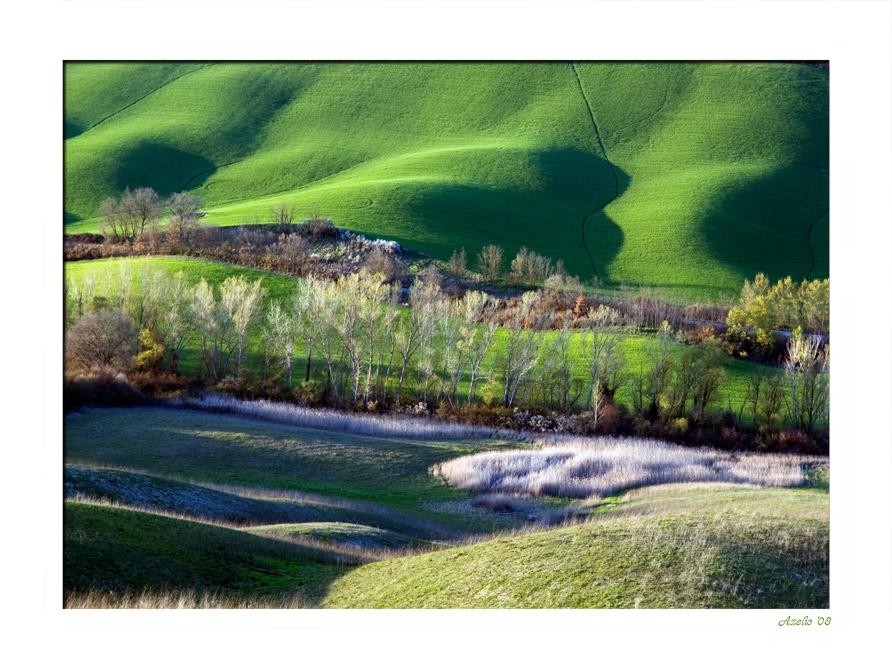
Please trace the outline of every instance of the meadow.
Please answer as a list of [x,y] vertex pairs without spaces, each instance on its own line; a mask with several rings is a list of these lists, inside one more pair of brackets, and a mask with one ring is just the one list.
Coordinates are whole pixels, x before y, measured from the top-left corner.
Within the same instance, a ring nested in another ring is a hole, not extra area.
[[596,275],[607,283],[661,286],[692,296],[734,293],[743,279],[761,270],[771,276],[820,277],[828,273],[827,164],[827,72],[805,64],[562,63],[396,64],[230,63],[68,63],[65,70],[66,232],[97,231],[100,201],[129,187],[151,186],[163,195],[186,189],[204,200],[209,225],[269,222],[271,206],[290,201],[302,218],[320,212],[353,231],[390,239],[443,260],[463,246],[472,257],[486,244],[503,245],[510,258],[522,245],[565,262],[568,271],[587,280]]
[[70,608],[551,608],[827,608],[829,598],[829,280],[829,248],[828,191],[828,69],[808,63],[67,62],[64,67],[65,398],[64,441],[64,604]]
[[[439,472],[453,459],[514,452],[548,453],[532,442],[469,439],[457,429],[454,439],[405,439],[364,436],[191,410],[155,408],[89,410],[68,416],[66,423],[65,584],[68,606],[97,607],[305,607],[821,607],[827,605],[827,509],[826,459],[787,460],[785,467],[804,475],[755,485],[698,482],[695,474],[669,485],[653,480],[628,481],[603,498],[574,501],[550,491],[510,496],[515,509],[490,506],[485,497],[451,487]],[[609,440],[588,440],[586,448],[613,458],[619,445]],[[752,455],[746,469],[768,471],[779,466],[772,456]],[[676,446],[678,463],[689,461],[691,454]]]

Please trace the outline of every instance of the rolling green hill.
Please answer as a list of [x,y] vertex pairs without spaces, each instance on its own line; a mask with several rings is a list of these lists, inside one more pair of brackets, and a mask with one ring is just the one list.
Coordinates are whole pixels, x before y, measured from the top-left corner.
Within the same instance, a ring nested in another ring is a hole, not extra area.
[[219,63],[135,64],[70,63],[65,77],[66,231],[97,230],[96,211],[102,199],[129,186],[150,185],[163,194],[188,188],[205,201],[208,223],[225,225],[267,220],[271,204],[292,201],[301,217],[318,212],[353,230],[395,240],[442,259],[461,246],[473,254],[488,242],[503,245],[509,255],[523,245],[566,263],[568,270],[587,279],[596,271],[608,281],[665,286],[694,293],[737,289],[743,278],[762,270],[773,276],[826,276],[828,269],[828,77],[826,71],[800,64],[395,63],[383,64]]
[[308,606],[377,608],[632,607],[683,608],[687,607],[824,608],[828,606],[828,496],[824,489],[764,489],[729,486],[680,485],[647,488],[628,493],[584,524],[517,535],[356,566],[337,552],[307,548],[282,539],[293,526],[234,529],[111,506],[72,501],[65,504],[65,593],[139,593],[143,591],[216,593],[249,601],[265,596],[295,597]]
[[414,556],[382,561],[354,569],[333,583],[322,605],[330,607],[389,608],[665,608],[824,608],[828,606],[828,494],[818,490],[776,490],[707,486],[656,486],[625,495],[617,506],[602,513],[595,522],[516,536]]
[[344,570],[337,565],[339,555],[333,552],[315,550],[225,527],[116,507],[76,501],[66,501],[64,509],[64,581],[67,594],[90,591],[139,592],[146,589],[163,590],[196,590],[255,598],[277,594],[319,590],[325,582]]

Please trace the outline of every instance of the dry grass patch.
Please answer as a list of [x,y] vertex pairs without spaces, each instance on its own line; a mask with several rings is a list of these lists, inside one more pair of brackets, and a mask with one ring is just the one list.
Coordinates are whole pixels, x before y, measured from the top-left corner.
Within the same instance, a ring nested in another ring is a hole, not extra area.
[[668,483],[728,483],[776,487],[796,487],[807,483],[806,467],[817,460],[800,456],[728,452],[705,448],[691,448],[654,440],[610,438],[590,439],[563,439],[560,444],[538,448],[487,452],[460,457],[437,465],[431,470],[456,488],[475,492],[599,499],[630,489]]

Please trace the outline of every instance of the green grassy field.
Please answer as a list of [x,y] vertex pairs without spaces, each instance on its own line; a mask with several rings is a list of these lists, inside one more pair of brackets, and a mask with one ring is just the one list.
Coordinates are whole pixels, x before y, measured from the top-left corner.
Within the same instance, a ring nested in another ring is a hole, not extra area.
[[300,539],[304,537],[335,546],[354,546],[358,548],[368,548],[382,550],[393,549],[395,550],[416,545],[417,541],[403,534],[366,525],[338,522],[324,522],[322,523],[304,523],[286,524],[252,527],[251,532],[265,536],[280,538]]
[[498,539],[487,542],[362,566],[333,582],[323,605],[337,607],[393,607],[524,608],[559,607],[634,608],[691,607],[826,608],[828,604],[828,495],[816,490],[771,490],[718,487],[667,486],[639,490],[586,524]]
[[234,529],[127,509],[67,500],[64,513],[64,582],[67,593],[101,590],[119,592],[154,590],[205,590],[234,596],[257,597],[298,593],[308,598],[324,594],[324,584],[346,570],[337,563],[337,554],[264,537]]
[[197,411],[150,408],[91,410],[67,416],[65,423],[65,458],[68,463],[136,470],[164,478],[312,493],[369,502],[397,511],[405,511],[460,530],[491,530],[495,526],[493,518],[463,518],[435,508],[436,503],[468,499],[468,494],[454,490],[428,473],[429,466],[458,456],[496,448],[519,447],[516,442],[487,440],[434,442],[387,439],[300,428],[232,416]]
[[588,280],[594,268],[608,281],[668,287],[695,296],[737,291],[742,280],[761,270],[772,276],[826,276],[828,269],[828,74],[801,64],[600,64],[596,63],[402,64],[199,63],[111,64],[70,63],[65,70],[66,231],[97,230],[96,211],[102,199],[129,186],[150,185],[163,194],[186,189],[205,200],[209,223],[223,225],[267,219],[271,204],[292,201],[301,217],[320,212],[344,227],[397,241],[442,259],[461,246],[473,256],[485,243],[501,244],[511,256],[522,245],[565,262],[569,271]]
[[[127,266],[135,282],[142,272],[162,271],[172,273],[181,271],[195,284],[203,278],[213,285],[218,285],[228,276],[239,274],[251,280],[261,278],[268,292],[267,299],[288,300],[295,292],[298,280],[280,275],[227,264],[181,257],[130,257],[126,258],[69,262],[65,264],[66,277],[76,282],[82,282],[86,276],[92,274],[97,278],[100,288],[98,292],[102,294],[103,277],[113,278],[119,274],[119,265]],[[717,404],[722,407],[731,406],[736,412],[746,397],[746,384],[749,377],[765,370],[762,365],[728,356],[724,362],[726,377]],[[627,334],[623,339],[621,348],[630,372],[637,373],[649,366],[647,354],[648,347],[653,344],[653,334]],[[195,343],[186,346],[181,363],[181,370],[187,374],[200,374],[200,363]],[[570,351],[577,366],[576,376],[585,377],[581,335],[577,333],[573,338]],[[496,334],[492,349],[489,354],[490,361],[504,348],[507,333],[500,329]],[[631,389],[628,385],[620,389],[617,399],[627,404],[631,402]],[[299,344],[294,356],[299,361],[305,357],[306,352]],[[683,344],[675,343],[671,348],[678,353],[682,350]],[[467,379],[460,385],[460,391],[467,392]],[[248,360],[258,362],[255,355],[250,353]],[[316,361],[315,369],[322,370],[321,361]],[[253,344],[255,349],[259,348],[255,337]],[[553,337],[555,333],[548,333],[547,338]]]
[[[206,591],[248,600],[277,595],[308,606],[377,608],[381,607],[456,608],[581,607],[585,608],[688,607],[826,608],[828,604],[828,494],[820,489],[793,490],[684,485],[646,488],[621,496],[587,523],[550,530],[545,529],[358,566],[336,550],[310,549],[287,540],[290,533],[303,535],[321,530],[291,526],[232,528],[84,502],[65,502],[65,586],[67,592]],[[370,529],[351,529],[353,536],[381,536]]]
[[593,506],[585,502],[572,508],[588,516],[583,523],[551,529],[526,522],[528,511],[546,512],[572,501],[558,498],[527,499],[522,514],[494,513],[470,505],[471,494],[450,488],[430,471],[430,465],[465,454],[519,445],[495,440],[430,441],[374,438],[195,411],[156,408],[94,409],[65,417],[65,586],[67,594],[207,593],[245,603],[271,597],[306,606],[357,607],[827,607],[828,469],[819,468],[806,487],[762,488],[722,484],[687,484],[646,487],[619,494]]

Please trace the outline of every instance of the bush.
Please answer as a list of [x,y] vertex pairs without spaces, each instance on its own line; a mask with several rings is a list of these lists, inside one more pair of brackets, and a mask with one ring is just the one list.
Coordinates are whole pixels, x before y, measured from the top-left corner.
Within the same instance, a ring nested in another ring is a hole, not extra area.
[[463,279],[467,274],[467,255],[465,249],[463,248],[453,252],[448,262],[448,270],[453,274]]
[[379,247],[375,247],[369,255],[364,264],[364,268],[371,274],[379,274],[383,276],[385,281],[389,283],[400,280],[405,272],[405,268],[401,261],[392,254],[386,252]]
[[128,379],[124,374],[112,369],[94,369],[84,374],[66,375],[63,387],[63,403],[66,411],[71,411],[87,406],[129,406],[145,403],[147,399]]
[[149,371],[159,369],[164,358],[165,348],[162,343],[157,341],[151,331],[147,329],[143,329],[139,335],[139,342],[140,350],[133,360],[134,366],[136,369]]
[[514,283],[525,284],[539,284],[554,273],[554,265],[552,260],[536,253],[525,248],[521,248],[511,263],[510,278]]
[[829,279],[808,281],[804,280],[797,285],[789,276],[772,285],[764,274],[758,273],[752,282],[745,280],[737,305],[730,309],[726,318],[729,339],[742,344],[749,342],[756,353],[767,356],[776,354],[776,343],[770,330],[800,328],[806,332],[823,334],[829,332]]
[[137,330],[132,320],[120,310],[104,310],[95,313],[87,314],[72,327],[66,338],[66,353],[70,360],[80,367],[88,369],[102,368],[125,371],[132,367],[133,358],[137,351]]
[[272,258],[271,269],[278,269],[294,274],[302,274],[304,265],[309,257],[309,243],[303,238],[297,234],[279,234],[278,242],[266,252]]
[[336,237],[339,231],[330,219],[315,216],[306,220],[301,225],[301,229],[302,233],[309,237],[317,238]]
[[621,434],[626,432],[627,417],[625,407],[617,404],[611,401],[605,400],[598,412],[597,429],[598,434],[609,435]]
[[502,271],[502,265],[503,251],[501,247],[494,245],[486,245],[480,252],[478,256],[478,263],[480,272],[485,280],[490,281],[496,281],[501,277]]
[[688,422],[687,418],[683,417],[679,417],[672,421],[671,425],[672,429],[675,433],[679,435],[683,435],[687,432],[688,428]]

